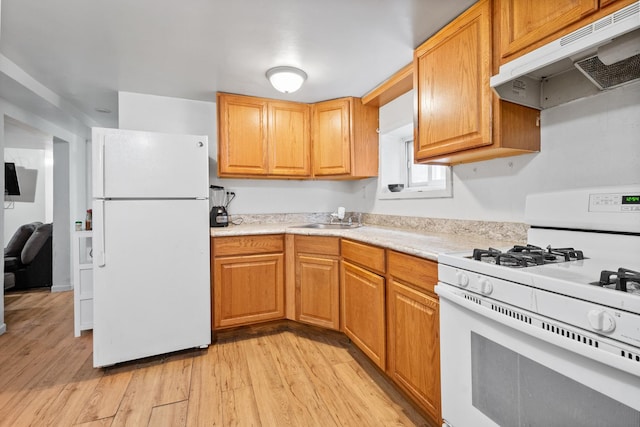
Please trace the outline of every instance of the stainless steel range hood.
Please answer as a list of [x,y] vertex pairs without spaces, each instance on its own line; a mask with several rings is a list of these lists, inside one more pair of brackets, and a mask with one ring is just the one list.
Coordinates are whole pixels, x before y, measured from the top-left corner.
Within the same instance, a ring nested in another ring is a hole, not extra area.
[[544,109],[605,90],[640,80],[640,0],[624,8],[501,66],[497,75],[490,78],[490,85],[501,98],[516,103],[539,109]]

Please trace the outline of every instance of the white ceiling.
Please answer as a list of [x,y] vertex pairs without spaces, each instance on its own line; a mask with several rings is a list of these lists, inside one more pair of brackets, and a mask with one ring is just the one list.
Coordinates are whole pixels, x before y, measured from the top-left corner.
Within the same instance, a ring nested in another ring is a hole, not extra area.
[[[472,4],[474,0],[187,0],[180,1],[170,0],[2,0],[0,44],[0,52],[34,78],[102,126],[117,126],[117,91],[125,91],[209,101],[214,101],[216,91],[222,91],[306,102],[311,102],[343,96],[362,96],[411,61],[414,48]],[[308,80],[298,92],[290,95],[281,94],[271,87],[265,77],[266,69],[282,65],[301,67],[308,75]],[[111,114],[97,113],[95,108],[108,108]]]

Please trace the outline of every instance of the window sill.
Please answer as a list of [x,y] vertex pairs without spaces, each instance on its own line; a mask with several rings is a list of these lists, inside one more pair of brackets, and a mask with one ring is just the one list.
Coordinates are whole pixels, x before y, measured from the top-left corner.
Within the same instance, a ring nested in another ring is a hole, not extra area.
[[378,191],[377,198],[381,200],[410,199],[446,198],[453,198],[450,184],[448,188],[426,189],[405,189],[399,192],[391,192],[386,189],[379,189]]

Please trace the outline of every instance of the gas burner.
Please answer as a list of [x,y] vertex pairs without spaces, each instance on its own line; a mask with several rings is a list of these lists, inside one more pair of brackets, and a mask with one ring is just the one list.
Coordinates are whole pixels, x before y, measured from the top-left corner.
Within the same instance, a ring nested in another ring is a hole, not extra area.
[[564,258],[564,261],[579,260],[584,259],[583,251],[577,250],[573,248],[552,248],[551,246],[547,246],[547,252],[550,254],[560,256]]
[[616,271],[603,270],[601,273],[599,282],[594,283],[600,286],[607,288],[640,295],[640,272],[633,271],[625,268],[620,268]]
[[489,262],[489,260],[494,259],[499,254],[503,252],[494,248],[482,249],[477,249],[476,247],[473,251],[472,259],[479,261],[484,261]]
[[528,244],[526,245],[516,245],[505,252],[493,248],[483,249],[474,249],[472,258],[475,260],[510,267],[519,268],[554,263],[565,262],[584,259],[583,252],[572,248],[553,248],[549,246],[545,249],[538,246]]

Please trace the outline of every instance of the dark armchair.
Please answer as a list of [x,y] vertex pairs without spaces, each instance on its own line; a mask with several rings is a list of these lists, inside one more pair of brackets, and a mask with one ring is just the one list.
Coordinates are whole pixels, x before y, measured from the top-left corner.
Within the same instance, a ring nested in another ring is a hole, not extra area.
[[[13,281],[15,290],[39,287],[50,287],[52,283],[52,224],[33,223],[24,225],[16,232],[5,249],[5,288]],[[31,225],[35,225],[35,229],[28,237],[19,251],[19,247]],[[26,229],[21,231],[24,226]]]

